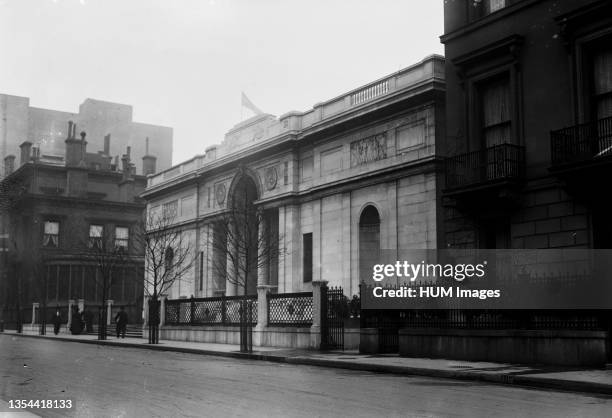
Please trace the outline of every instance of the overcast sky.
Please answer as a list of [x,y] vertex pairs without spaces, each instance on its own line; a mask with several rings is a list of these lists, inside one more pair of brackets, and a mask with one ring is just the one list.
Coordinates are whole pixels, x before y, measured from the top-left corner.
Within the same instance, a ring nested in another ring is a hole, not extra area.
[[416,62],[433,53],[443,54],[439,38],[443,29],[443,0],[92,0],[0,0],[0,93],[30,97],[31,106],[75,112],[86,97],[133,105],[135,121],[174,127],[174,164],[204,151],[207,146],[222,141],[224,133],[250,113],[241,111],[241,90],[261,109],[278,116],[291,110],[309,110],[315,103],[326,100]]

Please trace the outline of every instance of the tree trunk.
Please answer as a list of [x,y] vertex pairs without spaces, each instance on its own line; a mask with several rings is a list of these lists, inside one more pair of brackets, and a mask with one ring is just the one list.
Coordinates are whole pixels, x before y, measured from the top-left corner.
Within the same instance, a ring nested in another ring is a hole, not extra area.
[[148,301],[148,319],[149,329],[148,344],[159,344],[159,335],[160,313],[160,301],[156,298],[158,297],[154,297]]

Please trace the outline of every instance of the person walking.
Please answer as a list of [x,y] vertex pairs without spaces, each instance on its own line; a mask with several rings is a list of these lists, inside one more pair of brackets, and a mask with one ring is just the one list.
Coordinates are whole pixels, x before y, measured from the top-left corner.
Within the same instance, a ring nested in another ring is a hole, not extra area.
[[54,334],[57,336],[60,330],[62,320],[61,319],[60,311],[58,309],[53,317],[52,322],[54,326]]
[[128,316],[126,312],[125,311],[123,306],[121,306],[119,311],[115,317],[116,327],[116,332],[117,338],[125,338],[126,329],[128,321]]

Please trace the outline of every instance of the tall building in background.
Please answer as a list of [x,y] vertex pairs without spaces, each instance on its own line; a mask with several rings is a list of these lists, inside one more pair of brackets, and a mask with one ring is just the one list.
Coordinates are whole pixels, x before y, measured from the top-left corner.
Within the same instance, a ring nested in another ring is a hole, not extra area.
[[172,162],[173,138],[172,128],[133,121],[133,111],[132,106],[87,98],[79,107],[78,113],[74,113],[40,108],[30,106],[30,98],[0,94],[0,162],[8,155],[19,155],[19,145],[26,141],[32,143],[34,148],[38,149],[41,156],[54,158],[63,157],[67,132],[65,130],[69,121],[76,123],[80,130],[87,132],[87,138],[90,148],[103,150],[105,136],[111,135],[109,154],[113,158],[121,156],[127,146],[131,146],[132,154],[138,172],[142,172],[142,158],[147,152],[145,138],[149,138],[149,153],[157,156],[157,168],[162,170],[170,167]]
[[100,270],[112,268],[110,286],[106,293],[107,299],[113,301],[115,312],[120,305],[126,308],[131,322],[140,322],[143,292],[142,278],[143,252],[140,234],[144,202],[139,197],[146,185],[146,174],[155,174],[156,157],[150,154],[140,159],[145,171],[137,170],[130,146],[124,150],[118,166],[108,151],[114,147],[108,135],[102,149],[89,151],[90,145],[85,132],[77,133],[77,126],[70,122],[60,128],[64,133],[62,156],[45,156],[31,143],[25,140],[20,147],[20,157],[8,156],[4,159],[4,176],[0,181],[0,232],[4,241],[0,262],[0,319],[15,320],[18,310],[25,314],[25,323],[33,323],[31,316],[33,304],[50,308],[37,316],[44,315],[48,321],[58,308],[66,321],[70,305],[79,304],[79,310],[88,309],[97,311],[103,300],[103,279]]

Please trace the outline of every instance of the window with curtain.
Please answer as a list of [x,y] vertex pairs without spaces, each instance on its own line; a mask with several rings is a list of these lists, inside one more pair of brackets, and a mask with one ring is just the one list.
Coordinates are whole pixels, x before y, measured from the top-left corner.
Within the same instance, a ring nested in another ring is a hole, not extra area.
[[43,246],[47,247],[56,248],[59,246],[59,222],[53,221],[45,221],[44,223]]
[[103,225],[95,225],[91,224],[89,230],[89,248],[101,249],[102,247]]
[[483,144],[486,147],[512,142],[511,133],[511,106],[509,81],[507,77],[499,78],[485,83],[480,86],[481,110],[481,129]]
[[610,117],[612,117],[612,47],[605,50],[597,51],[593,56],[593,99],[595,115],[598,120]]
[[129,237],[129,229],[126,227],[116,227],[115,230],[115,247],[118,248],[128,249]]

